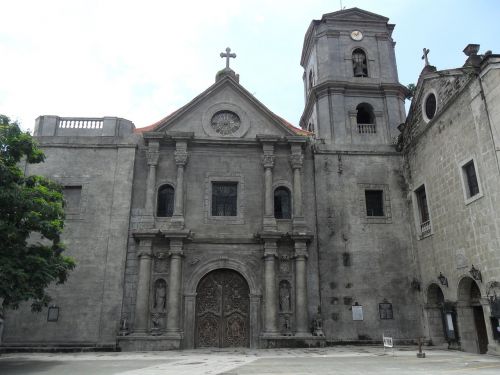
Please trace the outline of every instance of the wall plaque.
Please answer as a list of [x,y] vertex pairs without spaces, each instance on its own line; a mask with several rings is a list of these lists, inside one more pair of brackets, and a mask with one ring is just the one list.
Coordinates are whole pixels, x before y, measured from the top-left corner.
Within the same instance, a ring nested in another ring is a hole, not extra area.
[[362,321],[363,319],[363,309],[361,305],[353,305],[352,308],[352,317],[354,321]]

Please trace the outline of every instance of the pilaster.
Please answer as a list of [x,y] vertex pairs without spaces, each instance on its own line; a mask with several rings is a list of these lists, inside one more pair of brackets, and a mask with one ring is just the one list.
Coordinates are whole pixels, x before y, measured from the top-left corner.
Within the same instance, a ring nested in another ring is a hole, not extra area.
[[139,260],[139,266],[137,287],[136,294],[135,317],[133,333],[141,335],[147,333],[149,320],[149,297],[151,273],[151,266],[153,254],[152,249],[153,240],[156,236],[158,232],[153,230],[134,233],[134,237],[138,240],[137,252],[137,256]]

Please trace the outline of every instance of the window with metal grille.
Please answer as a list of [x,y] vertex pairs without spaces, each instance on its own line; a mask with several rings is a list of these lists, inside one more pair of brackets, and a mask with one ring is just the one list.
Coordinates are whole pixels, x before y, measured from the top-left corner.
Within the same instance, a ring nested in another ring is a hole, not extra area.
[[384,216],[384,212],[383,191],[381,190],[365,190],[366,212],[366,216]]
[[212,203],[211,212],[212,216],[237,216],[237,182],[212,182]]
[[472,160],[466,164],[462,167],[466,181],[467,185],[468,198],[474,197],[475,195],[479,194],[479,187],[474,163]]
[[419,210],[420,216],[420,223],[422,224],[428,222],[430,218],[427,203],[427,199],[426,195],[425,186],[423,185],[415,191],[415,193]]

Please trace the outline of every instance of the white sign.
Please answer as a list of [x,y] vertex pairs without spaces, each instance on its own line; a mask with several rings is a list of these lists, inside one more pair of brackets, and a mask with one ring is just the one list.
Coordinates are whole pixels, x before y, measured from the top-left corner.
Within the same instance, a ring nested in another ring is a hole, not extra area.
[[385,347],[392,348],[393,348],[393,338],[391,337],[387,337],[383,336],[383,343],[385,349]]
[[353,305],[352,308],[352,317],[354,321],[362,321],[363,319],[363,311],[362,306],[358,305]]

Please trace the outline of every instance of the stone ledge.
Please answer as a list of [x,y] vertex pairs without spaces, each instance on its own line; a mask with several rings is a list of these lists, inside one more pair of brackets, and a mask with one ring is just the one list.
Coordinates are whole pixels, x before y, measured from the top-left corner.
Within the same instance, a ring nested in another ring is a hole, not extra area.
[[131,335],[129,336],[121,336],[117,337],[117,347],[122,351],[156,351],[177,350],[181,348],[181,343],[182,337],[172,338],[165,336],[136,335]]
[[324,337],[314,336],[310,335],[306,336],[272,336],[262,335],[259,337],[260,343],[259,347],[264,349],[279,348],[299,348],[318,347],[322,347],[326,346],[326,338]]

